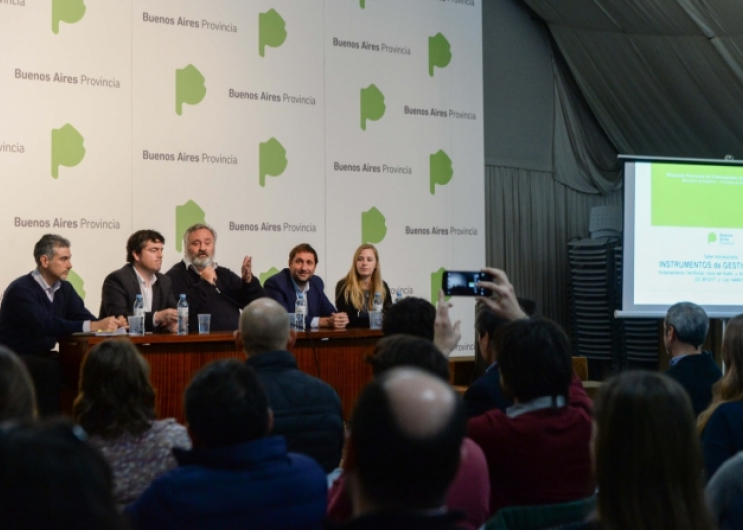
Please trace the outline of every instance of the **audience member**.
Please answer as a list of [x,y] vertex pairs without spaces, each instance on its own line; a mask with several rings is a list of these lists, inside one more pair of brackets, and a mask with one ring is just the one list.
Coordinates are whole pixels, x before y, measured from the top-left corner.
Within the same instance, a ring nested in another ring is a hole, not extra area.
[[245,364],[235,359],[214,361],[198,372],[185,392],[184,402],[189,431],[194,447],[193,451],[173,450],[180,467],[156,480],[127,511],[135,527],[141,529],[200,528],[212,530],[223,528],[258,529],[318,529],[322,527],[327,497],[326,477],[319,465],[307,456],[288,452],[282,436],[270,436],[272,417],[267,398],[253,370]]
[[459,468],[466,418],[461,401],[448,384],[436,377],[420,370],[406,367],[393,369],[378,377],[361,392],[353,414],[344,468],[353,505],[353,518],[339,527],[351,529],[456,529],[463,514],[446,509],[445,502],[447,491]]
[[743,315],[739,315],[729,321],[726,327],[722,347],[722,358],[726,371],[723,377],[712,386],[712,404],[700,414],[697,423],[698,430],[702,437],[705,466],[708,479],[712,477],[723,462],[743,449]]
[[101,454],[86,442],[84,429],[60,420],[48,423],[40,423],[28,420],[20,423],[6,423],[0,429],[0,523],[3,530],[43,529],[48,530],[122,530],[127,527],[116,507],[112,495],[113,482],[111,472]]
[[351,268],[346,276],[337,283],[335,291],[335,301],[338,311],[346,313],[349,318],[349,327],[369,327],[369,314],[372,310],[372,305],[375,293],[380,293],[384,309],[392,306],[392,297],[387,283],[383,280],[379,260],[378,252],[374,245],[366,243],[357,248],[354,254]]
[[592,453],[598,489],[597,512],[593,520],[564,527],[573,530],[712,530],[714,526],[704,500],[702,488],[702,460],[699,442],[694,426],[695,421],[688,395],[678,383],[664,375],[645,371],[624,372],[603,385],[596,400],[594,435],[592,439]]
[[712,399],[712,386],[723,376],[711,353],[701,350],[709,328],[709,321],[706,313],[702,307],[690,302],[679,302],[669,308],[664,321],[664,343],[666,351],[671,357],[670,366],[666,374],[679,382],[689,394],[695,417],[708,407]]
[[[459,469],[449,488],[446,500],[446,504],[449,509],[463,510],[467,517],[460,524],[463,529],[477,530],[487,520],[489,513],[488,505],[490,488],[485,458],[479,446],[466,437],[462,444],[462,458]],[[449,380],[449,364],[447,359],[431,341],[407,335],[399,334],[379,340],[373,355],[368,356],[366,360],[372,367],[375,378],[391,369],[404,366],[419,368],[445,381]],[[331,522],[338,523],[347,521],[352,515],[352,505],[345,482],[345,478],[342,474],[334,483],[329,494],[328,518]]]
[[410,296],[406,297],[384,310],[382,331],[385,337],[398,334],[407,334],[422,338],[430,341],[434,341],[434,324],[436,317],[436,309],[431,303],[424,299]]
[[495,337],[503,392],[513,398],[515,404],[504,412],[499,409],[493,409],[468,421],[468,436],[481,446],[487,459],[491,483],[491,514],[506,506],[559,503],[584,498],[593,491],[588,446],[591,433],[591,403],[579,379],[573,372],[569,341],[564,332],[554,323],[545,319],[528,320],[523,319],[508,323]]
[[305,314],[306,325],[315,328],[320,327],[342,329],[346,327],[349,321],[346,313],[338,311],[328,299],[324,292],[324,281],[314,273],[318,262],[317,253],[312,246],[305,242],[296,246],[290,251],[288,267],[267,279],[265,283],[266,295],[281,304],[288,313],[294,313],[298,294],[302,294],[306,303]]
[[497,353],[495,347],[495,336],[498,329],[509,322],[505,319],[498,317],[492,310],[485,306],[480,306],[476,316],[475,327],[478,342],[479,350],[487,366],[485,374],[473,382],[466,391],[463,397],[468,417],[475,417],[494,408],[504,411],[513,404],[512,400],[504,396],[501,386],[500,377],[500,371],[497,361]]
[[257,277],[252,274],[252,256],[244,256],[241,268],[241,276],[216,263],[215,259],[217,233],[213,228],[205,224],[195,224],[188,228],[183,237],[184,257],[165,274],[172,280],[172,292],[176,298],[185,293],[189,306],[189,326],[191,330],[198,330],[198,314],[211,314],[210,331],[232,331],[237,330],[240,312],[245,305],[265,294]]
[[60,409],[59,396],[61,385],[61,371],[57,351],[52,351],[59,338],[78,332],[103,331],[113,331],[128,324],[123,316],[106,318],[99,320],[85,308],[83,301],[69,282],[65,281],[72,267],[70,245],[68,240],[58,235],[46,234],[35,244],[33,253],[36,264],[34,271],[15,280],[7,288],[0,304],[0,342],[20,356],[28,369],[34,384],[38,409],[42,416],[58,415]]
[[293,344],[294,334],[290,333],[287,313],[281,305],[269,298],[261,298],[248,305],[241,315],[239,332],[243,348],[247,356],[247,365],[253,368],[267,395],[273,414],[274,421],[273,434],[285,436],[289,451],[305,454],[315,459],[328,474],[339,466],[344,440],[344,433],[341,401],[337,393],[329,384],[299,370],[294,355],[287,350]]
[[127,264],[107,276],[103,284],[100,317],[115,315],[132,315],[134,303],[137,295],[141,295],[144,306],[145,316],[144,322],[146,331],[177,332],[177,319],[176,302],[171,289],[171,278],[160,273],[165,239],[159,232],[152,230],[139,230],[131,235],[127,242]]
[[33,384],[27,369],[20,359],[12,351],[0,345],[0,423],[11,420],[22,420],[34,418],[36,414],[36,405]]
[[73,407],[73,418],[90,435],[90,442],[100,450],[113,470],[116,502],[123,505],[133,502],[158,476],[175,467],[176,463],[171,451],[175,447],[190,449],[191,443],[184,426],[176,423],[174,419],[156,420],[154,410],[155,394],[149,380],[149,365],[129,340],[115,340],[109,339],[95,346],[83,360],[78,396]]
[[720,530],[738,530],[743,528],[743,452],[740,452],[723,463],[711,478],[706,488],[706,499],[714,520]]

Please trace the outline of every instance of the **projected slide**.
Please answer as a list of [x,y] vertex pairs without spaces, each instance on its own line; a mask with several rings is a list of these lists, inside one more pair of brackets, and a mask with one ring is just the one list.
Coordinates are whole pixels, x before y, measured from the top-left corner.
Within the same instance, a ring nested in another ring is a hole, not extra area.
[[681,300],[690,300],[705,306],[734,306],[743,304],[743,166],[698,164],[636,162],[634,168],[634,305],[669,305]]

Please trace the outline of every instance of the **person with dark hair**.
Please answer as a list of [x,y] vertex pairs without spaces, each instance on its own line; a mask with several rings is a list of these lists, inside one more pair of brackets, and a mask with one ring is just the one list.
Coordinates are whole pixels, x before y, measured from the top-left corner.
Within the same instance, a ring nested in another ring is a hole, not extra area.
[[242,263],[240,276],[225,267],[218,265],[214,259],[216,246],[217,233],[211,226],[201,223],[189,227],[183,236],[184,258],[165,273],[172,281],[172,291],[177,300],[182,293],[186,295],[189,308],[189,329],[198,330],[198,314],[211,314],[210,331],[232,331],[237,330],[240,312],[246,305],[264,295],[264,291],[257,277],[252,274],[252,256],[245,256]]
[[468,423],[468,436],[480,445],[487,459],[491,485],[491,514],[506,506],[561,503],[586,497],[593,491],[589,453],[592,405],[573,369],[569,339],[558,325],[546,319],[528,319],[519,305],[513,288],[504,272],[498,269],[483,269],[496,280],[479,284],[493,292],[493,298],[478,298],[497,315],[511,322],[500,329],[495,338],[495,348],[498,353],[502,389],[515,403],[504,412],[496,408],[470,419]]
[[126,505],[138,498],[154,479],[177,466],[171,452],[174,447],[190,449],[191,443],[185,428],[173,419],[156,420],[154,410],[155,394],[149,380],[149,365],[129,340],[109,339],[96,345],[85,357],[82,364],[78,395],[73,406],[73,418],[90,436],[90,442],[100,450],[113,470],[115,482],[115,500],[120,505]]
[[352,416],[347,455],[344,461],[347,483],[353,506],[353,518],[337,527],[351,529],[458,529],[463,513],[448,510],[445,505],[447,493],[460,465],[461,449],[465,434],[466,418],[461,400],[448,384],[437,377],[412,367],[390,369],[370,383],[360,394]]
[[600,388],[595,405],[595,429],[592,441],[592,452],[598,491],[596,516],[593,520],[561,527],[573,530],[714,530],[714,526],[703,495],[702,460],[698,436],[695,431],[695,420],[688,395],[678,383],[664,375],[647,371],[629,371],[616,376]]
[[[461,446],[462,457],[458,471],[449,488],[446,499],[446,506],[450,509],[463,510],[467,516],[459,524],[463,529],[477,530],[488,520],[490,488],[485,457],[478,445],[466,437]],[[434,343],[424,339],[408,335],[399,334],[384,338],[378,342],[373,355],[367,356],[366,361],[371,365],[375,379],[393,368],[406,367],[418,368],[439,378],[447,383],[449,379],[449,364],[447,359]],[[346,483],[345,478],[342,474],[333,484],[330,492],[327,512],[329,522],[340,523],[347,521],[352,516],[352,506]]]
[[315,461],[304,455],[288,452],[284,437],[270,436],[273,420],[267,397],[253,369],[236,359],[214,361],[197,372],[185,393],[184,402],[189,431],[194,447],[193,451],[173,450],[180,467],[156,480],[127,511],[136,529],[220,528],[261,529],[318,529],[322,527],[326,502],[327,488],[325,474]]
[[101,454],[87,442],[83,429],[61,420],[45,423],[26,420],[19,423],[7,423],[0,427],[0,525],[4,530],[42,529],[47,530],[98,530],[102,529],[123,530],[128,527],[117,509],[112,496],[112,474]]
[[348,325],[349,320],[347,314],[336,309],[324,293],[324,281],[314,273],[318,262],[317,253],[313,247],[305,242],[296,246],[290,251],[288,267],[267,279],[264,286],[266,295],[279,303],[289,313],[294,313],[298,293],[303,294],[306,305],[306,326],[314,328],[321,327],[343,329]]
[[695,415],[698,415],[708,407],[712,400],[712,386],[722,377],[722,373],[710,352],[701,350],[709,329],[709,320],[703,308],[691,302],[680,302],[673,305],[668,309],[664,323],[664,343],[666,352],[671,358],[669,362],[670,366],[666,374],[679,382],[689,394]]
[[139,230],[131,235],[127,242],[127,264],[107,276],[103,282],[100,316],[119,315],[132,315],[134,303],[137,295],[141,295],[144,304],[145,316],[144,322],[146,331],[177,332],[177,318],[176,301],[171,290],[171,279],[160,272],[162,262],[165,239],[159,232],[152,230]]
[[436,309],[431,303],[424,299],[410,296],[405,298],[385,309],[383,316],[383,326],[382,330],[385,337],[397,334],[406,334],[411,335],[432,341],[434,340],[434,324],[436,317]]
[[380,293],[383,308],[391,307],[392,303],[392,297],[388,285],[382,278],[378,251],[374,245],[367,243],[358,247],[354,253],[351,268],[345,277],[337,283],[335,291],[335,300],[338,310],[346,313],[349,317],[349,327],[369,327],[369,314],[373,309],[373,300],[376,293]]
[[33,385],[31,378],[25,365],[12,351],[0,345],[0,423],[11,420],[21,420],[30,419],[36,416],[36,404]]
[[504,411],[513,404],[512,400],[504,395],[501,387],[500,376],[495,345],[496,334],[501,327],[507,324],[508,320],[500,317],[487,307],[481,305],[476,316],[475,328],[480,352],[487,365],[485,374],[473,382],[466,391],[463,397],[468,417],[474,417],[484,413],[494,408]]
[[698,416],[697,427],[702,438],[704,459],[707,478],[711,479],[719,467],[728,459],[743,450],[743,315],[738,315],[727,322],[722,347],[722,358],[726,371],[722,378],[712,386],[712,403]]
[[120,315],[107,317],[99,320],[85,308],[83,301],[69,282],[65,281],[72,267],[70,245],[68,240],[58,235],[46,234],[34,246],[34,256],[37,266],[34,271],[15,280],[7,287],[0,304],[0,343],[18,354],[26,365],[34,383],[40,416],[59,414],[59,392],[61,385],[61,371],[57,351],[52,351],[59,338],[78,332],[114,331],[127,325],[126,318]]
[[327,383],[299,370],[294,355],[287,350],[294,342],[294,333],[290,332],[287,314],[280,304],[270,298],[261,298],[248,305],[241,314],[238,340],[247,355],[247,365],[253,368],[267,395],[274,417],[273,434],[285,436],[289,451],[305,454],[319,463],[327,474],[339,467],[344,440],[343,415],[341,401],[336,391]]

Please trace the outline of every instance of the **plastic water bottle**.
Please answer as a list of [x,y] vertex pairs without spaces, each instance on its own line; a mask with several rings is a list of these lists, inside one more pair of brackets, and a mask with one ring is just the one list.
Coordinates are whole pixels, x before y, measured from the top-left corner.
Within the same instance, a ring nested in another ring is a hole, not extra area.
[[189,311],[188,304],[185,294],[180,294],[180,298],[177,305],[178,321],[177,323],[178,331],[177,331],[179,335],[184,335],[188,334],[189,328]]
[[133,316],[144,316],[145,312],[144,309],[144,305],[143,298],[141,294],[137,294],[135,300],[133,307]]
[[374,312],[382,312],[383,310],[383,304],[382,300],[381,293],[377,292],[374,296],[372,303],[372,307]]
[[396,294],[395,303],[396,303],[400,302],[403,298],[404,297],[403,292],[401,288],[398,288],[396,292]]
[[306,302],[303,293],[298,293],[297,298],[295,304],[295,326],[300,329],[304,329],[305,324],[306,306]]

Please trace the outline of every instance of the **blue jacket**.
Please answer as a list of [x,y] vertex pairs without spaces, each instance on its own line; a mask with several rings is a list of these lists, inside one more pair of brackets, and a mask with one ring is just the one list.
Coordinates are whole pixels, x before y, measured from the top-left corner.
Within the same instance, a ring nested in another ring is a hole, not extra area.
[[187,451],[178,449],[172,450],[180,466],[156,480],[126,511],[135,529],[209,529],[276,529],[308,530],[322,528],[327,500],[327,479],[319,465],[306,456],[287,452],[284,437],[270,436],[235,446]]
[[710,417],[702,433],[702,439],[703,453],[707,480],[711,479],[720,466],[727,460],[743,449],[743,403],[736,401],[720,404]]
[[712,387],[722,376],[722,372],[709,352],[705,351],[699,354],[686,355],[664,373],[675,380],[686,390],[690,397],[694,415],[697,416],[708,407],[712,400]]
[[496,364],[488,368],[486,372],[469,386],[463,397],[466,411],[469,418],[483,414],[489,410],[497,408],[505,412],[507,407],[513,406],[513,401],[504,396],[501,388],[499,366]]
[[[275,300],[285,308],[288,313],[294,313],[297,293],[288,268],[284,268],[283,270],[267,279],[264,284],[265,295]],[[306,297],[307,308],[306,325],[309,325],[311,321],[314,317],[327,317],[338,311],[336,309],[324,293],[324,284],[322,280],[319,276],[314,275],[309,280],[310,288]]]
[[59,338],[78,332],[82,332],[83,322],[96,320],[95,316],[86,309],[82,300],[68,281],[61,281],[60,289],[54,294],[54,302],[50,302],[46,294],[30,273],[13,281],[5,291],[0,308],[0,343],[21,355],[48,352],[52,349]]

